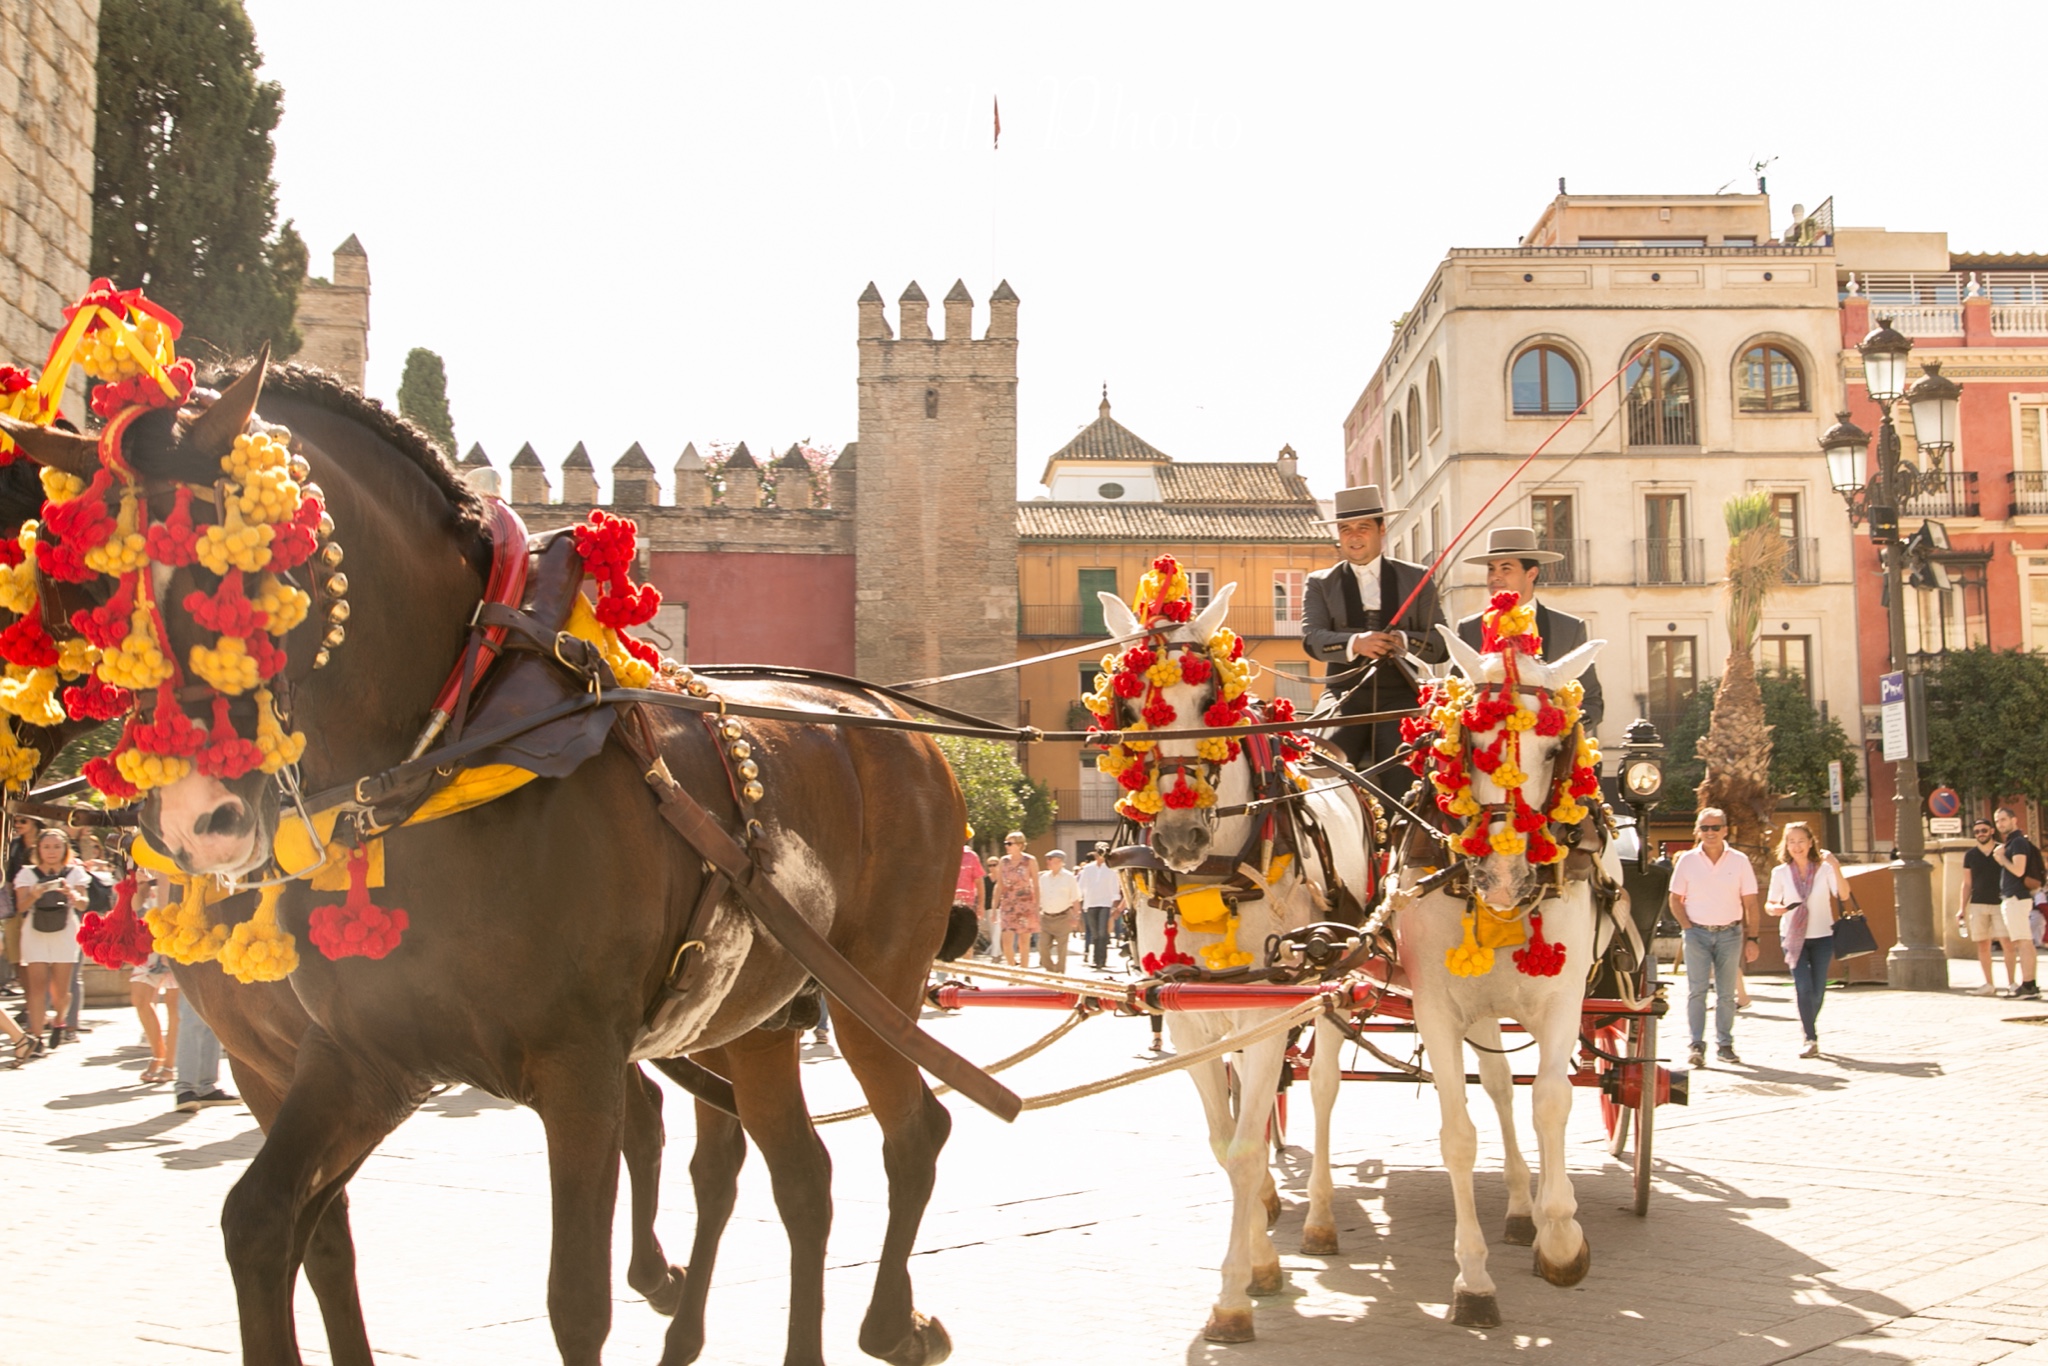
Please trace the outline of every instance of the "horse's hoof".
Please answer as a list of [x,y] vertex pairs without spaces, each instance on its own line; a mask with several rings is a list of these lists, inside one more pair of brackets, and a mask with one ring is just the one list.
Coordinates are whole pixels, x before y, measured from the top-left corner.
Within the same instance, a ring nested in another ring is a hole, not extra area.
[[1533,1246],[1536,1234],[1536,1226],[1532,1215],[1511,1215],[1507,1217],[1503,1239],[1506,1244],[1517,1246]]
[[671,1265],[666,1268],[665,1276],[654,1288],[641,1292],[651,1308],[663,1316],[672,1317],[679,1311],[685,1291],[687,1271],[682,1267]]
[[1283,1288],[1284,1282],[1283,1272],[1279,1263],[1276,1261],[1270,1265],[1253,1269],[1248,1289],[1248,1294],[1261,1297],[1279,1294]]
[[869,1353],[894,1366],[938,1366],[950,1357],[952,1346],[950,1336],[938,1319],[914,1311],[912,1332],[894,1348],[887,1351]]
[[1340,1252],[1338,1236],[1334,1226],[1305,1226],[1302,1234],[1301,1251],[1304,1255],[1321,1256],[1334,1255]]
[[1581,1282],[1590,1270],[1590,1240],[1582,1240],[1581,1249],[1575,1257],[1563,1265],[1553,1265],[1548,1263],[1541,1249],[1536,1250],[1534,1258],[1534,1272],[1553,1285],[1561,1287],[1571,1287]]
[[1252,1311],[1248,1308],[1236,1310],[1213,1309],[1203,1332],[1204,1339],[1212,1342],[1241,1343],[1255,1340]]
[[1282,1202],[1276,1190],[1269,1193],[1264,1197],[1264,1201],[1269,1229],[1273,1227],[1279,1219],[1283,1208]]
[[1454,1325],[1475,1328],[1496,1328],[1502,1324],[1496,1296],[1459,1290],[1454,1292],[1451,1317]]

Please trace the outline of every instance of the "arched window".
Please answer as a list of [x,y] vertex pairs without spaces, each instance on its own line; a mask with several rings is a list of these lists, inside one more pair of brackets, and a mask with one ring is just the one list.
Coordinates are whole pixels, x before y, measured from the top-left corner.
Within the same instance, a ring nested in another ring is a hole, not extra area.
[[1406,409],[1411,461],[1421,456],[1425,443],[1425,429],[1422,418],[1422,404],[1419,392],[1411,386],[1407,398]]
[[1405,464],[1406,452],[1401,415],[1397,412],[1390,416],[1388,437],[1389,471],[1399,471]]
[[1436,361],[1432,360],[1428,370],[1426,396],[1429,433],[1433,436],[1442,431],[1443,420],[1442,405],[1442,388],[1440,368]]
[[1792,355],[1780,347],[1761,343],[1745,351],[1738,365],[1737,374],[1738,408],[1744,412],[1804,412],[1808,407],[1801,368]]
[[1697,432],[1689,368],[1677,353],[1661,345],[1630,364],[1624,377],[1628,387],[1628,441],[1631,446],[1696,446]]
[[1559,349],[1545,344],[1528,348],[1517,357],[1511,371],[1512,410],[1517,415],[1568,415],[1579,406],[1579,375],[1573,362]]

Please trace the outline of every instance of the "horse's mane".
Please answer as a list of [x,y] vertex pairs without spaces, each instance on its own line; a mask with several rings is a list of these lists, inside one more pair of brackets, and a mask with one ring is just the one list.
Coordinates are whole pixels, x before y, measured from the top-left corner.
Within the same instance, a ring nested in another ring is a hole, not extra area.
[[[447,499],[458,528],[481,538],[487,537],[488,520],[485,502],[460,475],[429,434],[409,420],[386,409],[380,401],[357,390],[327,371],[297,363],[272,363],[266,373],[264,390],[299,400],[359,424],[408,458]],[[200,384],[219,389],[246,370],[246,362],[229,367],[219,367],[200,377]]]

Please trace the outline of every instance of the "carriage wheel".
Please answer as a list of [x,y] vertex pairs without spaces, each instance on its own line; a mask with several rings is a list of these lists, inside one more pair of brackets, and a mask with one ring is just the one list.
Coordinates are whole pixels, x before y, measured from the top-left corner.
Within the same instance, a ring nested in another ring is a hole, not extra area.
[[1656,1061],[1657,1021],[1655,1015],[1643,1015],[1632,1030],[1631,1051],[1628,1055],[1650,1059],[1642,1064],[1642,1081],[1634,1114],[1633,1173],[1633,1212],[1639,1217],[1648,1215],[1652,1169],[1652,1139],[1656,1101],[1658,1066]]

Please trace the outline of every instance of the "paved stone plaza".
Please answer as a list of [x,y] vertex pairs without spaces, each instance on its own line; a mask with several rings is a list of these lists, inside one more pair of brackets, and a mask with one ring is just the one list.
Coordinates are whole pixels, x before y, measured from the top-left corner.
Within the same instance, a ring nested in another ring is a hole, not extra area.
[[[1515,1353],[1569,1363],[2048,1362],[2048,1190],[2038,1140],[2048,1129],[2048,1032],[2039,1003],[1891,993],[1873,986],[1832,992],[1821,1024],[1829,1059],[1801,1062],[1788,983],[1766,979],[1736,1030],[1748,1066],[1694,1074],[1691,1107],[1660,1112],[1654,1205],[1647,1221],[1628,1215],[1629,1171],[1604,1155],[1594,1096],[1579,1094],[1569,1152],[1594,1268],[1581,1287],[1557,1291],[1528,1274],[1528,1250],[1493,1245],[1505,1327],[1481,1334],[1445,1322],[1453,1270],[1448,1180],[1436,1165],[1436,1101],[1408,1085],[1349,1086],[1338,1104],[1339,1257],[1298,1257],[1306,1154],[1290,1151],[1278,1237],[1289,1286],[1258,1309],[1259,1343],[1217,1348],[1200,1340],[1227,1219],[1226,1186],[1208,1158],[1193,1088],[1177,1075],[1002,1125],[956,1103],[956,1126],[913,1264],[921,1306],[949,1325],[961,1363],[1311,1363],[1496,1361]],[[237,1359],[234,1303],[217,1233],[218,1206],[260,1138],[243,1109],[172,1114],[167,1088],[137,1085],[145,1058],[132,1012],[105,1010],[80,1045],[0,1078],[9,1277],[0,1306],[0,1364],[176,1365]],[[555,1362],[543,1306],[548,1204],[538,1120],[483,1094],[458,1089],[434,1100],[371,1159],[352,1188],[365,1311],[382,1360],[441,1363]],[[758,1159],[750,1163],[716,1277],[706,1361],[768,1364],[782,1359],[786,1249]],[[826,1340],[832,1360],[851,1363],[885,1209],[876,1130],[859,1120],[825,1130],[837,1171]],[[1095,1021],[1008,1077],[1026,1095],[1134,1066],[1147,1034],[1138,1021]],[[1056,1023],[1047,1013],[991,1011],[928,1019],[935,1033],[977,1059],[1001,1057]],[[674,1261],[689,1248],[688,1104],[673,1092],[662,1233]],[[609,1361],[654,1363],[666,1324],[623,1286],[623,1220]],[[852,1104],[855,1088],[830,1049],[806,1048],[814,1110]],[[1489,1109],[1481,1104],[1480,1214],[1493,1233],[1505,1212]],[[303,1292],[299,1319],[309,1361],[326,1361],[316,1308]],[[1666,1028],[1663,1052],[1682,1056],[1683,1035]],[[1292,1137],[1308,1133],[1304,1091]]]

